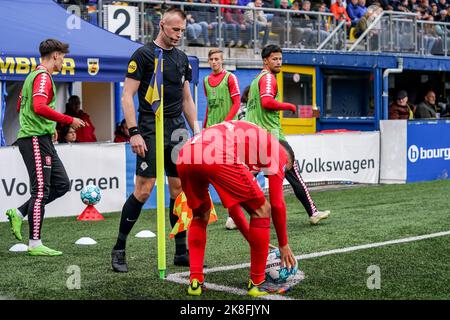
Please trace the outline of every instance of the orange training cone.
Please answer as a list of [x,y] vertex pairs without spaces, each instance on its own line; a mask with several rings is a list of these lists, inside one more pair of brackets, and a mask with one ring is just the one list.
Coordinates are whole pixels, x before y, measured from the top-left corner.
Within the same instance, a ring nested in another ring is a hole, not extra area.
[[104,220],[104,218],[100,212],[93,206],[95,205],[88,205],[83,211],[77,218],[78,221],[95,221]]

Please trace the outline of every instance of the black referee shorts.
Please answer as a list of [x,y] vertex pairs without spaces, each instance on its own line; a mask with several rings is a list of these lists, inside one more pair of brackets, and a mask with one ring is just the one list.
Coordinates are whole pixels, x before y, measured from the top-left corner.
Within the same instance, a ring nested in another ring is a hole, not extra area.
[[[181,114],[179,117],[173,118],[164,118],[164,163],[166,175],[169,177],[178,177],[175,163],[182,145],[182,141],[188,141],[189,133],[186,127],[184,118]],[[155,118],[153,114],[139,113],[138,126],[141,134],[146,144],[148,150],[143,158],[137,155],[136,170],[136,175],[149,178],[156,178],[156,129]]]

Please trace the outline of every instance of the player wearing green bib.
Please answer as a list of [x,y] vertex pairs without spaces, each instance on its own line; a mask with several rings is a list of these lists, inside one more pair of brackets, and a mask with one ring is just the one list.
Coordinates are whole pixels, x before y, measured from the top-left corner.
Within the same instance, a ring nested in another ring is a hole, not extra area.
[[[281,143],[292,156],[295,160],[294,152],[286,140],[281,127],[280,118],[280,111],[287,111],[296,112],[296,106],[290,103],[284,103],[280,101],[275,75],[281,71],[282,59],[282,51],[280,47],[276,45],[268,45],[261,51],[264,67],[258,76],[251,83],[247,105],[246,120],[255,124],[267,130],[279,139]],[[286,178],[291,185],[297,198],[301,201],[309,216],[311,224],[317,224],[320,220],[325,219],[329,216],[330,211],[318,211],[312,198],[301,176],[298,161],[294,161],[294,165],[291,169],[286,171]]]
[[56,122],[66,125],[69,125],[76,129],[85,125],[84,121],[55,111],[55,102],[56,90],[51,74],[62,70],[64,55],[69,52],[68,45],[53,39],[42,41],[39,48],[42,63],[28,75],[25,81],[19,98],[18,107],[20,126],[17,143],[29,175],[31,195],[30,199],[18,208],[7,210],[6,214],[10,222],[11,230],[18,240],[22,240],[21,229],[23,218],[28,215],[29,225],[29,242],[28,253],[32,256],[55,256],[62,255],[62,252],[51,249],[43,245],[41,239],[41,229],[44,216],[45,205],[62,196],[70,189],[70,182],[64,167],[53,145],[52,137],[55,133]]
[[237,118],[236,116],[240,106],[240,94],[238,81],[235,75],[223,68],[223,52],[219,49],[211,49],[208,54],[208,62],[212,70],[211,74],[204,78],[204,83],[205,95],[207,99],[207,106],[204,124],[204,128],[210,127],[212,125],[225,121],[233,120]]
[[[204,83],[205,95],[207,99],[207,105],[206,114],[204,122],[204,129],[224,121],[237,120],[237,114],[240,108],[240,92],[237,77],[223,68],[224,59],[223,58],[223,52],[217,48],[209,50],[208,57],[208,62],[212,70],[211,75],[204,77]],[[238,228],[245,236],[248,234],[249,226],[247,221],[243,212],[240,207],[229,211],[229,217],[226,222],[226,228],[230,230]]]

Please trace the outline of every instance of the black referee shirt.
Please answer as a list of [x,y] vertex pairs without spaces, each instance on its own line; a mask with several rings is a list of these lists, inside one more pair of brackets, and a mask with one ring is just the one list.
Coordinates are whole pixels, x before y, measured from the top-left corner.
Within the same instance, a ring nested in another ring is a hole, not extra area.
[[[164,117],[178,117],[182,112],[183,93],[184,81],[192,81],[192,70],[186,54],[177,48],[169,50],[163,50],[163,55],[164,63],[163,68],[164,90]],[[158,46],[153,42],[143,46],[135,51],[129,62],[126,77],[140,81],[140,85],[138,90],[139,104],[139,112],[142,112],[154,114],[150,104],[144,99],[154,71],[154,66],[155,50]]]

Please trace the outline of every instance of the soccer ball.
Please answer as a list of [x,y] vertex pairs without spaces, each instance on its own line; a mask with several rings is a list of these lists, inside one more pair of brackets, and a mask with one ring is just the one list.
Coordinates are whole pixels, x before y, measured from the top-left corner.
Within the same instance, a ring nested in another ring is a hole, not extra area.
[[281,267],[281,256],[278,248],[277,248],[270,251],[268,255],[267,260],[265,272],[267,278],[275,283],[282,283],[286,282],[289,278],[294,276],[298,272],[298,267],[297,263],[294,267],[291,267],[290,271],[285,267]]
[[92,184],[86,186],[81,190],[80,195],[82,202],[87,205],[93,205],[97,204],[100,200],[101,198],[101,194],[100,189],[96,186]]

